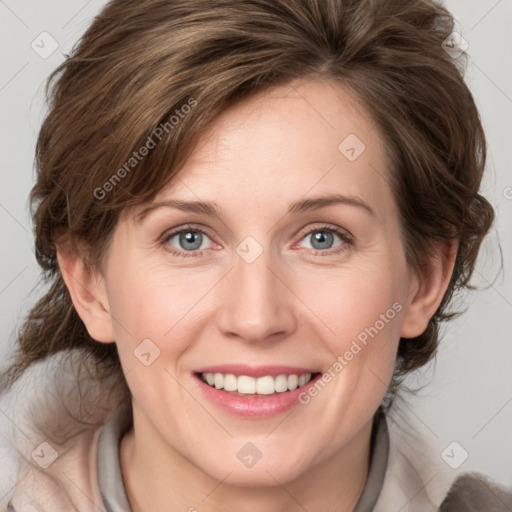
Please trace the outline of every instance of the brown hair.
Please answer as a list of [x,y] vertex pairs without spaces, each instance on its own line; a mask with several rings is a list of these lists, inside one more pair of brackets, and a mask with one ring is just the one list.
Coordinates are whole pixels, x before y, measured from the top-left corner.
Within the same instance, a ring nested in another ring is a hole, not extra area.
[[[91,265],[100,265],[121,210],[149,201],[174,177],[212,121],[230,105],[269,88],[303,78],[317,78],[335,81],[353,93],[371,114],[383,134],[392,165],[392,186],[400,210],[404,244],[409,264],[418,269],[427,264],[433,240],[459,239],[459,247],[453,275],[441,304],[424,333],[414,339],[400,339],[395,379],[428,362],[437,347],[439,322],[454,315],[446,310],[454,292],[468,286],[481,241],[492,224],[494,213],[490,204],[478,193],[486,157],[485,138],[472,95],[463,81],[462,68],[441,46],[453,31],[453,19],[444,8],[431,0],[111,0],[94,21],[72,53],[47,80],[49,110],[37,142],[37,181],[31,194],[36,243],[36,257],[51,288],[34,306],[19,333],[18,353],[7,374],[12,381],[31,363],[53,353],[81,346],[94,356],[104,373],[122,372],[115,345],[92,341],[75,310],[56,261],[55,233],[63,232],[88,245]],[[135,151],[147,144],[157,127],[165,127],[157,144],[142,158],[127,166]],[[179,123],[168,121],[178,115]]]

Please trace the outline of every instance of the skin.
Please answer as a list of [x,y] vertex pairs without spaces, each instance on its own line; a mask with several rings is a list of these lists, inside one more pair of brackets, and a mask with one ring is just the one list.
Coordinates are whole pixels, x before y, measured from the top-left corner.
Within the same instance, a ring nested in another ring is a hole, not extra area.
[[[440,302],[450,279],[456,250],[454,245],[439,245],[426,275],[417,276],[407,265],[400,232],[398,210],[387,179],[389,172],[382,136],[363,108],[341,87],[325,81],[298,81],[292,86],[282,86],[231,107],[218,118],[177,177],[154,200],[215,201],[219,207],[218,216],[185,212],[166,207],[155,208],[139,221],[136,216],[144,207],[123,212],[103,264],[103,272],[86,270],[81,255],[60,243],[59,261],[73,301],[91,336],[102,343],[116,342],[126,378],[133,395],[134,427],[121,441],[120,460],[127,494],[133,510],[266,511],[322,510],[353,511],[366,482],[372,418],[384,396],[393,373],[399,338],[421,335]],[[242,419],[218,408],[201,394],[191,372],[204,365],[229,363],[280,364],[328,370],[366,327],[373,326],[396,303],[402,308],[309,403],[268,419]],[[334,194],[357,197],[372,209],[373,215],[360,206],[336,204],[309,211],[286,214],[289,205],[297,200]],[[204,231],[200,255],[192,256],[178,236],[164,238],[164,233],[187,224]],[[366,148],[355,161],[349,161],[337,147],[350,134],[356,134]],[[161,352],[150,366],[144,366],[133,354],[143,339],[151,339]],[[350,234],[349,243],[334,233],[325,249],[317,249],[313,236],[324,224]],[[235,251],[248,235],[254,238],[264,252],[250,264]],[[261,460],[249,469],[235,455],[249,441],[263,454]]]

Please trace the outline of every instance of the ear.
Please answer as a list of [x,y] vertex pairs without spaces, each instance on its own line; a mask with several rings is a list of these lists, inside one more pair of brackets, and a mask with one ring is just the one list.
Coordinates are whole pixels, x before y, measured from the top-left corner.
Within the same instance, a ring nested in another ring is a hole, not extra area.
[[404,338],[413,338],[419,336],[426,330],[429,321],[435,313],[441,302],[451,279],[458,249],[458,241],[453,240],[439,242],[436,247],[434,255],[430,259],[429,264],[420,275],[411,270],[411,276],[409,290],[409,300],[403,316],[400,336]]
[[78,314],[84,323],[89,334],[94,340],[105,343],[110,343],[115,341],[111,316],[109,312],[108,299],[104,279],[100,272],[87,266],[84,257],[85,251],[71,243],[67,237],[61,237],[57,244],[57,257],[62,276],[69,292],[74,306]]

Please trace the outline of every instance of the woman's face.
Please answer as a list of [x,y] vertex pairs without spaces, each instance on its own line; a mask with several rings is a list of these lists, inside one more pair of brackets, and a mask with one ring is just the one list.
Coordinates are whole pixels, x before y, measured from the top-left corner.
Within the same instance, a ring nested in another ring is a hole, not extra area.
[[368,439],[372,417],[382,399],[393,373],[398,343],[407,309],[412,299],[413,279],[405,260],[397,208],[387,178],[390,172],[378,129],[345,91],[326,82],[298,82],[293,86],[282,86],[226,111],[213,126],[175,180],[150,204],[124,214],[117,226],[104,265],[105,290],[119,354],[133,398],[136,445],[150,455],[168,456],[216,479],[244,485],[290,481],[338,455],[355,453]]

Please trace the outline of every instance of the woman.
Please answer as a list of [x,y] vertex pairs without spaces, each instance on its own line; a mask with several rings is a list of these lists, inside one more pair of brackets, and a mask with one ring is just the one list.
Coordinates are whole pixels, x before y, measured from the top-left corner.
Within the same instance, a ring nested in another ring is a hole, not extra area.
[[511,497],[482,477],[463,477],[448,491],[454,476],[429,487],[425,453],[389,420],[400,379],[431,360],[437,347],[439,322],[448,318],[452,293],[467,286],[480,245],[493,220],[492,206],[478,193],[485,161],[485,140],[474,101],[450,55],[441,47],[452,31],[452,17],[436,3],[423,1],[146,1],[113,0],[95,20],[71,56],[50,78],[50,109],[37,141],[37,182],[32,192],[37,257],[52,287],[33,309],[20,334],[17,358],[4,379],[1,409],[6,416],[1,500],[5,510],[107,510],[272,511],[509,510]]

